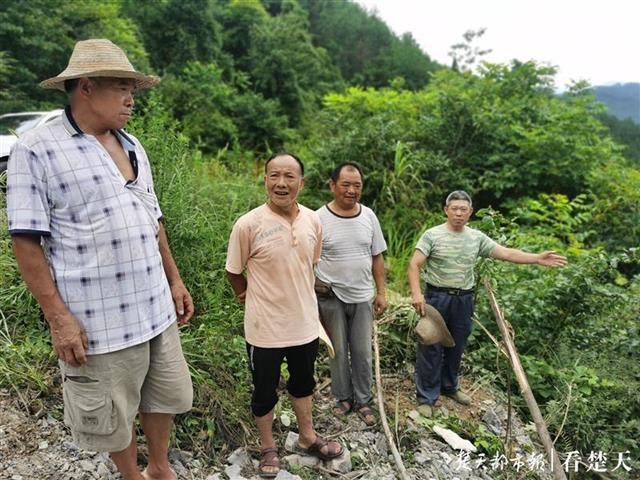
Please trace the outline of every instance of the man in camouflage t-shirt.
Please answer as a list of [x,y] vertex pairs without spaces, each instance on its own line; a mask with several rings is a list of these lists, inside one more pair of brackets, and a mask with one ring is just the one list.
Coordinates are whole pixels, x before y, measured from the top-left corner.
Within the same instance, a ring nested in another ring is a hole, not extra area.
[[[447,348],[440,344],[418,346],[415,377],[418,411],[425,416],[431,416],[435,404],[441,392],[465,406],[471,403],[470,397],[458,389],[458,372],[467,339],[471,332],[471,320],[473,309],[474,266],[478,257],[489,257],[521,264],[536,264],[551,267],[558,267],[566,264],[566,258],[551,251],[534,254],[501,246],[481,232],[466,226],[473,211],[471,198],[465,191],[454,191],[447,197],[444,210],[448,221],[426,231],[419,240],[409,265],[408,274],[413,306],[420,315],[425,315],[426,302],[436,308],[442,315],[455,342],[455,347]],[[426,289],[423,297],[420,286],[420,271],[427,262],[425,274]]]

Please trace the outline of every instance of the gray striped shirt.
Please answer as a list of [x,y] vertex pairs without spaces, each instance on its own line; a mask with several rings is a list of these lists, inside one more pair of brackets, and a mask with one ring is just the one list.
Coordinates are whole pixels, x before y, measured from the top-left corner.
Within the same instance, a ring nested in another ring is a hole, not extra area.
[[317,212],[322,223],[323,234],[321,258],[316,270],[316,274],[319,279],[330,284],[336,296],[345,303],[359,303],[371,301],[375,295],[375,287],[372,270],[372,257],[386,251],[387,246],[382,233],[379,222],[373,211],[368,207],[361,205],[360,213],[353,217],[342,217],[333,212],[326,206],[321,207]]

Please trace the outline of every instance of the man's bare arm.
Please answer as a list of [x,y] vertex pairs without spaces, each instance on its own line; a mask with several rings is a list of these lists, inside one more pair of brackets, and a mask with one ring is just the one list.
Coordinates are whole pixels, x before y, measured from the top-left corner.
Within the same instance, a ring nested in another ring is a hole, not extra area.
[[418,314],[422,316],[426,313],[426,306],[423,294],[420,285],[420,270],[427,260],[427,257],[420,250],[416,249],[413,254],[408,267],[408,278],[411,295],[411,302]]
[[88,339],[84,328],[80,321],[69,311],[58,291],[50,272],[48,263],[41,246],[39,237],[27,235],[14,235],[12,239],[12,246],[21,274],[29,289],[40,306],[50,327],[53,347],[59,359],[72,366],[77,367],[86,363],[86,351],[88,347]]
[[236,274],[232,273],[227,270],[226,273],[229,281],[233,289],[237,299],[239,303],[245,303],[246,292],[247,286],[247,282],[246,277],[242,274]]
[[160,224],[159,239],[159,248],[162,260],[163,267],[168,281],[178,317],[178,323],[182,325],[186,324],[192,316],[194,312],[194,307],[192,298],[185,286],[180,276],[179,271],[171,253],[166,232],[162,224]]
[[378,316],[383,313],[387,306],[385,291],[385,273],[384,258],[382,254],[379,254],[372,257],[372,271],[376,288],[376,295],[374,305],[375,312]]
[[561,267],[567,265],[567,260],[565,256],[558,255],[553,251],[547,251],[536,254],[532,253],[528,253],[518,249],[509,248],[497,245],[491,253],[491,257],[501,260],[519,264],[536,264],[549,267]]

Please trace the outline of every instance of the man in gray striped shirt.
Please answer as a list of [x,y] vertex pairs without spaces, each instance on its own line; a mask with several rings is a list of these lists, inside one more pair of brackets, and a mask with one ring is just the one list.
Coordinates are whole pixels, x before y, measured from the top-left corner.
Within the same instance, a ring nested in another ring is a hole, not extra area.
[[342,416],[354,409],[368,426],[375,424],[376,419],[370,407],[372,374],[372,325],[374,313],[381,314],[386,307],[384,283],[384,260],[382,254],[387,248],[378,220],[372,210],[359,203],[363,185],[363,176],[359,165],[349,162],[338,165],[331,175],[330,186],[334,199],[317,211],[322,223],[323,233],[321,258],[316,271],[317,279],[332,288],[318,292],[318,303],[322,320],[335,348],[335,358],[331,359],[332,393],[336,399],[335,415]]

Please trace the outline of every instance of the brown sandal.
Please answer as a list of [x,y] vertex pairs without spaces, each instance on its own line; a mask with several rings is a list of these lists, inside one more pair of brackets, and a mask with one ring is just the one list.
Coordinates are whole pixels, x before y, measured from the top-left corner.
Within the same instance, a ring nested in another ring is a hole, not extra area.
[[[278,457],[278,449],[275,447],[270,447],[261,450],[260,454],[261,456],[259,464],[259,476],[263,478],[275,478],[280,470],[280,461]],[[266,471],[265,468],[278,468],[274,471],[270,470]]]
[[357,411],[358,415],[367,426],[374,426],[377,422],[375,415],[372,409],[367,405],[362,405],[357,407]]
[[[316,439],[309,447],[305,448],[301,447],[298,443],[298,448],[303,454],[317,457],[322,460],[330,460],[338,457],[342,455],[344,450],[343,446],[339,443],[335,441],[329,441],[318,435],[316,435]],[[321,450],[326,447],[326,453]],[[331,445],[335,446],[333,449]]]
[[343,400],[337,401],[334,409],[334,415],[337,417],[343,417],[352,411],[353,405],[351,400],[347,399]]

